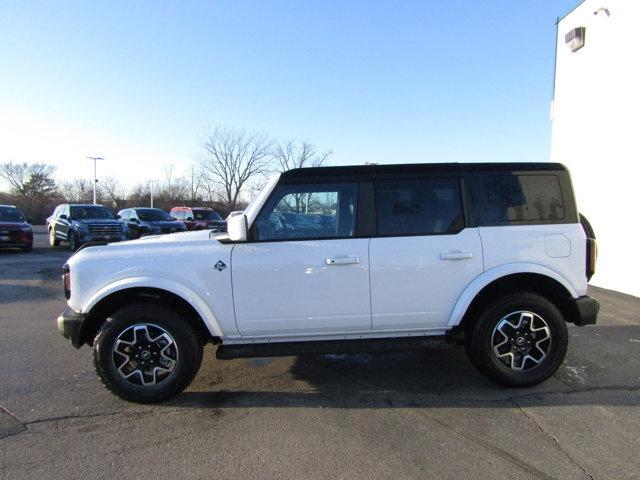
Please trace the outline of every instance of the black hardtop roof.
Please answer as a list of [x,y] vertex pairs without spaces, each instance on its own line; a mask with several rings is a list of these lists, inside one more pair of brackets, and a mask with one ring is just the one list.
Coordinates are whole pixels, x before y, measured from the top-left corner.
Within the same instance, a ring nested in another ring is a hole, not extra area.
[[373,165],[345,166],[312,167],[292,169],[281,174],[281,178],[288,179],[299,179],[329,177],[353,177],[367,176],[371,177],[382,176],[416,174],[428,174],[437,173],[459,175],[469,172],[512,172],[535,171],[565,171],[566,167],[559,163],[543,162],[511,162],[505,163],[496,162],[492,163],[428,163]]

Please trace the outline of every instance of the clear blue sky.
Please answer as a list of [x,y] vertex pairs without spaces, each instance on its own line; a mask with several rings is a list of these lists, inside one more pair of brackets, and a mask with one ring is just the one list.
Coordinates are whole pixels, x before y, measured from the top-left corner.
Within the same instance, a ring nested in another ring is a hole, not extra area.
[[[333,163],[448,161],[548,161],[550,138],[549,104],[552,92],[556,18],[577,4],[579,0],[425,1],[235,1],[169,2],[52,2],[5,1],[0,4],[0,107],[5,117],[0,136],[0,161],[50,160],[59,166],[62,175],[90,173],[82,155],[101,154],[109,158],[103,168],[110,174],[127,166],[135,177],[155,176],[160,163],[174,162],[180,170],[197,150],[197,137],[205,125],[224,124],[262,131],[276,137],[308,139],[323,149],[334,149]],[[85,146],[99,136],[99,151],[84,151],[77,145],[65,151],[64,131],[87,136]],[[30,141],[22,140],[21,130],[30,130]],[[42,130],[56,132],[60,131],[42,139]]]

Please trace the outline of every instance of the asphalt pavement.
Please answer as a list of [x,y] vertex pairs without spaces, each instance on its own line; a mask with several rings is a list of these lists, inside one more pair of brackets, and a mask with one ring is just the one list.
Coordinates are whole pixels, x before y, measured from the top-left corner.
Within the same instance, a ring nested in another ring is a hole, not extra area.
[[569,351],[564,364],[552,379],[532,389],[503,389],[483,379],[469,363],[461,346],[433,342],[433,348],[412,352],[220,361],[214,358],[215,346],[207,346],[202,369],[189,389],[176,399],[159,405],[145,406],[123,402],[102,388],[93,371],[90,348],[74,349],[56,330],[55,319],[65,306],[60,278],[61,267],[70,252],[47,247],[46,236],[39,228],[33,253],[0,252],[0,479],[91,478],[354,479],[423,479],[427,478],[496,479],[640,479],[640,299],[595,287],[589,293],[603,303],[598,325],[580,328],[571,326]]

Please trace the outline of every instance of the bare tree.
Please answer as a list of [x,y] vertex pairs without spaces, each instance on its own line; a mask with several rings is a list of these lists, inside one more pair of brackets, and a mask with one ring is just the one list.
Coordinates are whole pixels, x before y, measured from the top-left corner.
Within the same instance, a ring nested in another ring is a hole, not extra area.
[[125,208],[127,194],[126,190],[119,180],[113,177],[107,177],[101,182],[100,187],[107,199],[111,203],[111,207],[117,211]]
[[196,200],[200,198],[200,194],[204,184],[203,178],[204,176],[201,170],[195,165],[191,165],[189,172],[189,176],[187,180],[189,184],[189,199],[192,206],[195,204]]
[[311,167],[318,167],[323,165],[333,153],[331,150],[320,153],[314,145],[306,141],[297,142],[293,140],[279,143],[274,149],[273,154],[277,164],[278,171],[283,172],[294,168]]
[[[306,141],[297,142],[293,140],[279,143],[274,149],[273,154],[277,164],[278,172],[284,172],[295,168],[312,167],[318,167],[323,165],[333,153],[331,150],[319,153],[314,145]],[[294,194],[295,206],[293,211],[300,212],[304,201],[304,194]]]
[[[61,183],[60,188],[62,195],[67,202],[78,203],[92,203],[93,200],[92,185],[91,181],[81,177],[77,177],[65,182]],[[99,187],[97,190],[97,198],[101,198],[101,192]]]
[[211,130],[206,130],[201,143],[202,152],[197,160],[208,181],[219,185],[223,202],[228,209],[233,210],[239,202],[241,193],[249,181],[257,175],[267,170],[272,160],[272,143],[265,135],[258,133],[249,133],[243,130],[226,127],[217,127]]

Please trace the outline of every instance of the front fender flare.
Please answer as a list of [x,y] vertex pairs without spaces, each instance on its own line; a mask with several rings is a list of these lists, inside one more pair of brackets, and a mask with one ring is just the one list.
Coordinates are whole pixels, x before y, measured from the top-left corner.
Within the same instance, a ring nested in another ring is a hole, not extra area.
[[82,306],[81,313],[88,313],[100,301],[110,295],[119,291],[138,287],[147,288],[154,288],[167,291],[180,297],[191,305],[201,317],[212,336],[217,337],[222,337],[222,332],[218,322],[213,313],[206,303],[194,292],[189,288],[175,281],[164,278],[154,277],[131,277],[129,278],[121,279],[104,286],[91,296]]
[[459,297],[453,309],[448,321],[447,326],[451,328],[459,325],[469,307],[474,299],[483,288],[492,282],[508,275],[524,273],[531,273],[543,275],[551,278],[563,285],[573,298],[577,298],[578,294],[570,282],[557,272],[545,266],[531,263],[511,263],[492,268],[484,272],[469,283],[463,292]]

